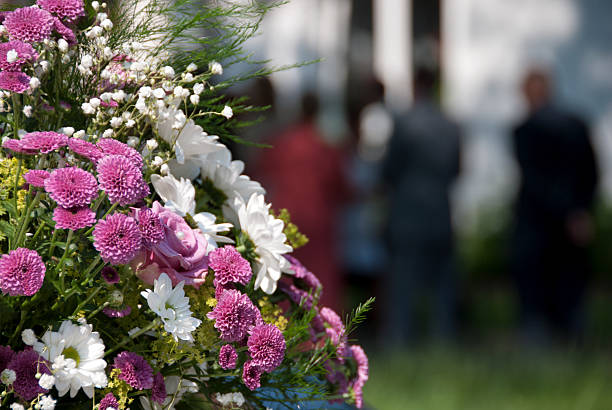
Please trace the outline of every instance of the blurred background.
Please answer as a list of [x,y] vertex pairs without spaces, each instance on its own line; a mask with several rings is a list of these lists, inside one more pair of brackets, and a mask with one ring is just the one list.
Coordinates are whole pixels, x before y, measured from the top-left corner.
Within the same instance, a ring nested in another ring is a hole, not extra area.
[[[250,140],[273,145],[273,149],[236,147],[238,157],[247,161],[246,173],[261,181],[275,207],[289,209],[293,220],[312,241],[295,254],[324,284],[323,304],[342,312],[373,295],[377,297],[375,308],[356,334],[370,356],[370,380],[364,389],[366,406],[375,409],[578,409],[612,409],[612,169],[612,2],[599,0],[294,0],[270,13],[262,23],[262,34],[247,43],[255,58],[270,61],[270,67],[318,59],[319,63],[281,72],[243,85],[235,95],[249,94],[254,105],[272,105],[261,122],[245,132]],[[232,67],[223,74],[229,76],[245,67]]]

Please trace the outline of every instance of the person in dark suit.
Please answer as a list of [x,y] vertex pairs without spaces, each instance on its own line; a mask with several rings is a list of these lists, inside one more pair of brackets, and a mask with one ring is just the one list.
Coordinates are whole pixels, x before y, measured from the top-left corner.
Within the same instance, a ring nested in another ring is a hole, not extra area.
[[449,194],[449,189],[459,173],[460,143],[460,129],[442,110],[436,100],[437,75],[433,69],[419,68],[415,74],[415,101],[411,109],[397,117],[383,167],[383,176],[389,188],[389,239],[391,263],[387,279],[386,306],[385,343],[392,347],[412,342],[417,339],[415,318],[419,303],[423,296],[429,296],[433,337],[447,341],[454,336],[457,274]]
[[516,223],[513,241],[512,268],[519,293],[523,336],[530,342],[552,331],[562,338],[579,335],[583,324],[583,311],[584,297],[589,271],[587,248],[592,236],[591,208],[593,203],[598,174],[588,126],[583,119],[553,104],[551,97],[550,77],[545,71],[531,70],[526,76],[523,83],[523,92],[528,103],[529,113],[525,120],[514,129],[513,136],[516,157],[521,171],[521,182],[516,209]]

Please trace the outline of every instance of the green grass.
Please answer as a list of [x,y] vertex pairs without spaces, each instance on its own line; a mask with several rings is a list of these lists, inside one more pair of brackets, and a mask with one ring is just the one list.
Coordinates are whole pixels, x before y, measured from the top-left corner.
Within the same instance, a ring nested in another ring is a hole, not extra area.
[[397,354],[373,354],[370,358],[370,378],[365,387],[365,402],[371,408],[383,410],[457,410],[612,410],[612,356],[605,353],[586,353],[546,350],[526,352],[493,350],[479,351],[429,349],[415,349],[414,351]]

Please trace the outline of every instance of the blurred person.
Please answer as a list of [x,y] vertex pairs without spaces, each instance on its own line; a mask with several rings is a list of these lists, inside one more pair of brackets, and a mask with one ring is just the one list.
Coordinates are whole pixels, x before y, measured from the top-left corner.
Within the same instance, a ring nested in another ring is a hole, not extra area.
[[257,176],[267,188],[267,200],[272,202],[277,209],[287,208],[290,213],[292,222],[309,238],[309,242],[292,254],[321,280],[324,289],[321,300],[321,305],[331,307],[339,313],[344,310],[344,278],[339,259],[339,250],[337,245],[338,213],[341,206],[349,197],[349,190],[344,175],[344,159],[340,151],[325,142],[317,127],[316,120],[319,107],[318,97],[311,93],[306,93],[302,99],[302,113],[299,121],[268,141],[274,148],[263,150],[258,162]]
[[583,310],[584,298],[589,272],[587,248],[592,236],[591,208],[593,203],[598,174],[588,126],[580,117],[557,106],[552,100],[550,75],[541,69],[532,69],[526,75],[522,84],[522,90],[528,106],[528,115],[515,129],[513,133],[515,152],[522,176],[516,209],[516,224],[513,241],[512,268],[520,298],[522,335],[527,343],[545,342],[551,330],[563,338],[570,336],[578,337],[584,325]]
[[415,340],[415,314],[422,295],[429,296],[434,336],[442,341],[452,338],[455,330],[456,280],[455,254],[449,195],[449,189],[459,173],[460,161],[460,129],[441,109],[436,99],[437,73],[432,68],[418,68],[415,73],[415,102],[410,110],[397,118],[383,169],[383,175],[390,189],[389,238],[391,261],[385,301],[387,321],[384,332],[385,342],[393,346],[404,344]]

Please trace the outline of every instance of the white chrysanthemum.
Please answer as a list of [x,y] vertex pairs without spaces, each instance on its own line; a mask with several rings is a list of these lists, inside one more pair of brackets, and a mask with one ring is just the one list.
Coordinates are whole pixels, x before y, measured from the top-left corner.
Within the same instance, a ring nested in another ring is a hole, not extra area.
[[267,294],[272,294],[276,289],[276,284],[280,277],[282,272],[293,273],[290,267],[290,263],[282,255],[292,251],[292,247],[286,244],[286,237],[283,232],[284,224],[282,220],[274,218],[269,211],[270,205],[265,203],[263,195],[253,194],[246,203],[240,196],[233,199],[232,207],[238,218],[238,223],[241,229],[246,232],[255,245],[255,251],[259,256],[256,262],[256,272],[255,289],[260,288]]
[[202,323],[199,319],[192,317],[192,312],[190,311],[189,298],[185,296],[183,288],[184,282],[180,282],[173,290],[171,280],[166,273],[162,273],[155,281],[153,290],[148,289],[140,293],[147,301],[149,308],[161,318],[164,324],[164,329],[172,335],[178,342],[178,339],[192,342],[194,337],[190,334]]
[[246,201],[255,193],[264,195],[265,191],[259,182],[251,180],[247,175],[242,174],[244,170],[244,162],[237,160],[232,160],[231,152],[225,147],[222,150],[205,155],[200,156],[199,161],[201,169],[201,178],[204,180],[209,179],[217,189],[221,190],[228,198],[230,204],[234,197],[239,196]]
[[157,130],[161,138],[174,147],[177,164],[184,165],[200,155],[220,150],[225,147],[217,141],[219,137],[209,135],[199,126],[192,120],[187,120],[177,129],[174,127],[177,121],[177,117],[182,119],[182,110],[170,106],[159,109],[158,115]]
[[41,338],[42,342],[34,343],[34,350],[51,363],[55,381],[55,386],[60,396],[64,396],[70,389],[70,396],[74,398],[81,387],[88,397],[93,397],[94,388],[104,388],[107,384],[107,377],[105,372],[106,362],[103,358],[105,346],[98,333],[92,331],[92,326],[88,324],[75,324],[70,321],[64,321],[57,332],[47,331]]
[[171,173],[166,176],[152,175],[151,180],[152,184],[164,203],[164,207],[169,209],[183,217],[188,214],[191,215],[198,225],[199,229],[213,249],[217,247],[217,242],[228,243],[234,243],[231,239],[217,234],[219,233],[229,231],[234,225],[227,223],[216,224],[216,217],[212,214],[205,212],[194,214],[196,205],[195,198],[195,190],[190,180],[182,178],[176,179]]

